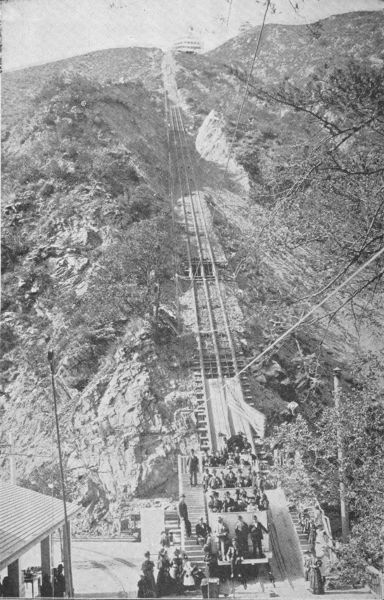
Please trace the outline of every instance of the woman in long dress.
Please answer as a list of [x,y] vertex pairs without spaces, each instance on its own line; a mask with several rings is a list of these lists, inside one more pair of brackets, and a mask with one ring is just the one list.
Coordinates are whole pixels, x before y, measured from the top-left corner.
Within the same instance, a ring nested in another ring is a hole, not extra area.
[[314,559],[311,566],[310,571],[309,577],[310,587],[311,592],[316,595],[324,594],[324,583],[323,578],[320,567],[322,566],[322,561],[319,559]]
[[158,572],[156,584],[157,587],[158,597],[166,596],[170,593],[172,585],[170,579],[170,575],[169,571],[171,564],[166,551],[165,548],[162,548],[159,553],[158,560]]
[[157,596],[156,590],[156,586],[154,574],[154,566],[155,568],[154,562],[150,560],[150,553],[148,550],[144,555],[146,560],[142,564],[142,572],[145,578],[148,585],[148,593],[149,593],[148,597],[156,598]]
[[187,556],[184,557],[183,568],[183,585],[184,589],[188,590],[189,589],[194,589],[195,585],[195,581],[193,575],[194,568],[189,561]]

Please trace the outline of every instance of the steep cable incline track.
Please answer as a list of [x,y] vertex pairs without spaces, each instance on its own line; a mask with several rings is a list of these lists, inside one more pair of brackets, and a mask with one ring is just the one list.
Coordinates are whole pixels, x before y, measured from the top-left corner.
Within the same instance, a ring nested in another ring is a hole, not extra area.
[[[169,67],[166,63],[164,68],[165,104],[170,156],[171,189],[173,217],[179,219],[185,231],[187,266],[181,269],[185,279],[189,280],[193,307],[198,355],[194,364],[198,407],[197,414],[201,448],[209,447],[214,451],[220,448],[220,433],[228,437],[242,430],[253,443],[253,434],[250,423],[257,426],[245,409],[246,402],[253,403],[246,374],[239,375],[243,363],[232,332],[224,295],[225,287],[219,276],[220,262],[216,260],[211,237],[211,224],[205,199],[199,190],[190,143],[190,136],[185,132],[176,86]],[[271,490],[270,518],[272,523],[271,538],[274,553],[273,568],[278,579],[285,579],[294,587],[292,581],[302,579],[302,558],[297,537],[282,490]]]
[[249,440],[253,439],[248,418],[243,412],[240,404],[244,401],[240,378],[238,376],[238,365],[235,345],[230,328],[217,266],[208,228],[205,203],[200,195],[194,173],[194,169],[188,146],[188,140],[183,123],[180,108],[176,106],[168,107],[168,116],[170,127],[170,143],[172,151],[172,163],[176,169],[186,233],[189,274],[193,293],[197,326],[197,336],[203,392],[205,393],[209,432],[206,438],[210,438],[212,448],[216,449],[220,442],[220,432],[228,437],[242,430]]

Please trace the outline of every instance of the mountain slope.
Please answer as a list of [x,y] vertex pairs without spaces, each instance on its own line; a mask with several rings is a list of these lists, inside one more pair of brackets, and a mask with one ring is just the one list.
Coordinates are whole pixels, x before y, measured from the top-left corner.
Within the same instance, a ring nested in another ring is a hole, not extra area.
[[[59,494],[58,474],[52,424],[51,397],[47,349],[54,350],[61,425],[69,488],[76,497],[81,493],[88,512],[84,527],[95,526],[102,515],[112,515],[134,495],[172,494],[175,488],[176,454],[189,438],[194,439],[194,423],[189,419],[192,382],[184,357],[187,339],[178,340],[172,315],[174,308],[173,257],[178,251],[177,231],[172,234],[167,195],[168,169],[162,95],[139,82],[105,83],[105,65],[112,59],[109,52],[102,62],[93,58],[98,78],[84,77],[82,61],[40,70],[28,115],[16,120],[18,105],[11,105],[11,88],[18,90],[14,78],[4,94],[11,117],[3,141],[3,207],[2,270],[3,292],[2,347],[3,400],[2,439],[12,429],[18,454],[17,469],[19,480],[46,491],[51,484]],[[146,73],[148,52],[137,49],[127,54],[134,59],[137,74],[139,57]],[[122,78],[128,80],[124,64],[119,65]],[[2,457],[5,477],[9,461]],[[151,87],[154,79],[150,74],[145,82]]]
[[[173,227],[168,201],[168,153],[161,86],[160,52],[135,49],[102,52],[3,77],[6,118],[3,147],[3,302],[2,369],[4,374],[2,440],[11,429],[21,457],[17,464],[20,480],[44,490],[51,480],[58,492],[57,463],[53,453],[50,372],[45,353],[50,346],[55,350],[65,457],[71,493],[88,507],[87,527],[106,515],[109,520],[128,497],[174,493],[177,452],[194,442],[193,386],[189,363],[194,347],[190,338],[176,335],[174,266],[183,256],[180,232]],[[368,81],[375,93],[381,82],[382,14],[343,15],[323,22],[313,29],[268,26],[258,67],[236,137],[228,175],[223,173],[235,125],[240,95],[257,30],[238,38],[205,56],[177,56],[179,82],[191,144],[197,143],[196,171],[211,205],[213,224],[227,255],[234,291],[246,317],[242,341],[245,357],[251,360],[321,298],[340,270],[361,264],[381,242],[380,174],[330,182],[320,171],[313,180],[302,177],[318,157],[325,161],[333,147],[316,148],[325,135],[318,118],[276,101],[276,93],[295,94],[295,102],[312,103],[331,81],[330,107],[322,112],[337,125],[351,119],[353,134],[341,159],[380,160],[380,133],[374,132],[381,103],[369,100],[369,86],[360,85],[364,107],[374,115],[368,127],[353,131],[361,104],[347,102],[341,90]],[[332,402],[332,367],[342,365],[351,383],[358,384],[355,367],[356,359],[376,378],[382,363],[383,314],[380,263],[375,278],[353,299],[354,287],[330,302],[319,315],[253,369],[252,390],[268,416],[268,428],[284,420],[286,402],[296,400],[303,415],[314,423],[325,405]],[[30,93],[27,109],[21,99]],[[359,64],[369,78],[360,77]]]

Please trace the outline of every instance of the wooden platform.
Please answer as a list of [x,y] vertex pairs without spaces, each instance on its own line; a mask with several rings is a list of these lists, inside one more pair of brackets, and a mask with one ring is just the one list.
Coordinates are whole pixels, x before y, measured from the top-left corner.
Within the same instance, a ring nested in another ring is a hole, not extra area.
[[[263,564],[267,563],[272,557],[272,552],[266,552],[264,558],[252,558],[244,559],[241,561],[241,565],[246,565]],[[231,563],[228,561],[222,561],[218,560],[218,566],[230,566]]]

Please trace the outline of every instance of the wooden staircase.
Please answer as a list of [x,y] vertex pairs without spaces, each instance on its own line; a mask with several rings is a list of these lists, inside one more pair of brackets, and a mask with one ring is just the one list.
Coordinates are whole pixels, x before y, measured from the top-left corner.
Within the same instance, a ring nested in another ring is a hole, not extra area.
[[311,549],[308,542],[308,535],[302,532],[301,526],[299,520],[299,513],[295,507],[290,507],[289,510],[292,520],[298,536],[301,550],[303,554]]
[[172,546],[181,546],[181,531],[178,516],[177,510],[165,510],[165,530],[170,536],[172,540]]
[[180,493],[185,493],[185,499],[188,509],[188,513],[191,524],[191,538],[183,537],[183,548],[191,562],[201,568],[205,568],[206,564],[204,561],[204,552],[202,546],[197,543],[195,533],[195,526],[202,516],[206,520],[206,512],[204,495],[201,480],[201,474],[198,472],[198,485],[195,487],[190,487],[189,473],[182,473],[180,477]]

